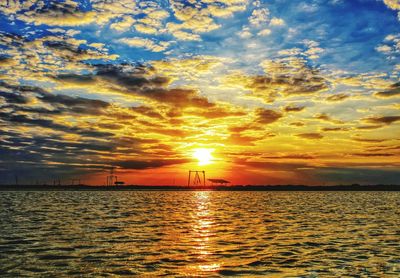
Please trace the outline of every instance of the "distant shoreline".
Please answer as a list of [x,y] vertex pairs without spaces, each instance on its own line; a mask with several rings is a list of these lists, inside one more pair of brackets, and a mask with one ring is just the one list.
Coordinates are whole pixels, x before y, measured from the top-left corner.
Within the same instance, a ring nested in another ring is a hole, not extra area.
[[400,185],[346,185],[324,186],[291,185],[246,185],[224,186],[193,186],[189,187],[185,186],[159,186],[137,185],[115,186],[100,186],[78,185],[0,185],[0,191],[200,191],[204,190],[215,191],[400,191]]

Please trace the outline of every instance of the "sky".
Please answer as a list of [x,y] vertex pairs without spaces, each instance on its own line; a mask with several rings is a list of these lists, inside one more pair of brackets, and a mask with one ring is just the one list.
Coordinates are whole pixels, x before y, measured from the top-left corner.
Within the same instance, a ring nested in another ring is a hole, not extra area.
[[296,184],[319,185],[348,184],[400,184],[400,2],[396,0],[314,0],[300,1],[286,0],[264,1],[230,0],[213,1],[207,0],[176,1],[88,0],[83,1],[5,0],[0,2],[0,184],[15,183],[71,183],[71,179],[79,179],[86,184],[105,184],[109,170],[113,168],[119,180],[127,184],[164,185],[186,184],[189,170],[206,170],[206,178],[225,179],[234,184]]

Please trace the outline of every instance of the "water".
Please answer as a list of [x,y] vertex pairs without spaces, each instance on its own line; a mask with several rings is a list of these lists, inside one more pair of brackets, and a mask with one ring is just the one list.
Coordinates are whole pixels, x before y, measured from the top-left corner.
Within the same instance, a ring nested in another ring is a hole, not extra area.
[[250,277],[400,277],[400,192],[217,192],[213,191],[183,192],[172,191],[82,192],[0,192],[0,277],[112,277],[124,276],[151,277],[163,276],[180,277],[215,277],[240,275]]

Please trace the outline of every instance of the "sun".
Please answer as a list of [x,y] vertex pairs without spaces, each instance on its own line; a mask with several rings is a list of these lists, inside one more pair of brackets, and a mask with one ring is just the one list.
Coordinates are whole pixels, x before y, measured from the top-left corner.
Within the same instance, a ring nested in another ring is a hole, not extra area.
[[211,149],[203,148],[197,148],[199,149],[194,149],[193,156],[195,158],[199,161],[198,165],[207,165],[211,163],[212,163],[213,158],[212,153],[215,150]]

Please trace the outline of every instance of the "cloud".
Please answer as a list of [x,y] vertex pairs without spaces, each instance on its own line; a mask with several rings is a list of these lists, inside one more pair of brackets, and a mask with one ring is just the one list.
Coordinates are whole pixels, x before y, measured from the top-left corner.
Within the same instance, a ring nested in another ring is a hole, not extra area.
[[273,26],[280,26],[285,25],[285,21],[283,19],[275,17],[273,17],[270,22],[270,25]]
[[0,115],[3,121],[7,121],[10,124],[19,124],[46,128],[69,133],[73,133],[84,136],[91,137],[102,137],[106,138],[113,135],[112,133],[99,131],[92,129],[87,129],[76,127],[71,127],[57,123],[50,119],[34,118],[29,117],[21,114],[12,114],[1,112],[0,111]]
[[254,35],[249,31],[251,30],[247,27],[244,28],[240,31],[237,33],[240,38],[245,39],[251,38]]
[[96,82],[96,80],[92,74],[82,74],[69,73],[65,74],[59,74],[56,76],[54,76],[54,79],[57,80],[64,82],[74,83],[81,84],[91,84]]
[[325,113],[321,113],[314,115],[313,118],[316,119],[323,121],[331,122],[337,124],[343,124],[343,122],[339,120],[334,119],[333,120],[330,116]]
[[261,30],[256,34],[259,36],[266,36],[270,35],[272,31],[271,30],[266,28],[267,29],[263,29]]
[[118,41],[132,47],[144,48],[151,51],[156,52],[160,52],[164,51],[169,47],[170,43],[170,42],[163,41],[159,42],[155,42],[152,40],[144,38],[139,37],[135,37],[131,38],[122,38]]
[[355,156],[368,157],[388,157],[393,156],[396,154],[390,153],[352,153],[351,155]]
[[[271,176],[316,183],[320,177],[343,174],[352,164],[356,167],[398,167],[395,161],[398,150],[380,149],[383,145],[394,148],[398,143],[394,136],[398,130],[398,58],[400,43],[395,15],[399,9],[393,1],[384,1],[390,9],[370,9],[360,6],[357,15],[345,12],[355,7],[344,2],[323,6],[318,3],[249,2],[244,0],[196,1],[133,1],[129,0],[59,1],[0,1],[0,49],[0,172],[12,176],[19,169],[33,175],[45,168],[48,173],[62,176],[86,174],[99,177],[104,168],[114,165],[128,178],[130,173],[148,175],[145,169],[179,172],[185,162],[192,163],[191,159],[185,159],[194,147],[215,148],[222,175],[228,174],[228,169],[241,169],[240,179],[271,181]],[[303,163],[280,164],[281,160],[295,159]],[[338,7],[342,12],[342,24],[336,24]],[[352,176],[357,176],[356,168],[351,168]],[[141,180],[132,174],[133,179]]]
[[135,169],[140,170],[156,168],[173,165],[179,164],[183,164],[191,161],[188,159],[158,159],[156,160],[134,160],[118,161],[114,163],[114,165],[122,168],[123,169]]
[[26,104],[29,102],[29,98],[28,98],[19,92],[8,92],[0,90],[0,97],[4,98],[6,102],[6,103],[19,104]]
[[255,136],[250,136],[242,135],[241,133],[237,133],[233,132],[235,133],[231,133],[227,140],[230,144],[234,145],[245,146],[255,146],[255,142],[259,141],[263,139],[263,137]]
[[83,114],[88,114],[99,115],[103,113],[106,108],[110,107],[110,103],[100,100],[95,100],[86,98],[78,97],[73,97],[59,94],[57,95],[42,92],[38,99],[43,102],[50,104],[54,107],[61,112],[65,112],[66,111],[74,113]]
[[344,100],[348,98],[350,96],[343,93],[341,93],[339,94],[332,95],[326,98],[327,101],[336,102]]
[[350,130],[348,128],[338,127],[325,127],[320,130],[328,132],[335,131],[346,131]]
[[187,114],[192,115],[200,116],[209,119],[221,118],[234,117],[238,117],[247,115],[244,111],[238,110],[234,110],[227,107],[219,106],[214,106],[216,107],[212,107],[205,109],[197,109],[193,111],[187,111]]
[[296,134],[296,136],[306,139],[322,139],[324,136],[322,134],[318,133],[303,133],[299,134]]
[[284,155],[272,156],[263,156],[263,158],[268,159],[301,159],[299,160],[308,159],[313,159],[317,158],[313,155],[307,154],[282,154]]
[[384,124],[389,125],[396,122],[400,120],[400,116],[375,116],[377,117],[372,117],[364,118],[363,121],[373,124]]
[[328,81],[320,75],[319,75],[317,70],[313,69],[308,66],[301,59],[280,59],[276,60],[266,60],[261,63],[261,65],[264,69],[266,75],[248,76],[233,76],[226,81],[239,84],[252,91],[252,96],[260,98],[268,102],[272,102],[279,96],[285,97],[294,95],[313,94],[322,92],[328,90]]
[[173,34],[174,31],[184,29],[190,30],[195,33],[200,33],[209,32],[216,29],[220,28],[220,25],[216,24],[215,22],[208,12],[206,8],[200,9],[190,5],[190,3],[186,3],[177,1],[173,1],[171,7],[176,18],[182,22],[180,23],[175,23],[171,22],[166,25],[167,29]]
[[196,91],[189,89],[181,89],[179,88],[173,89],[153,88],[151,89],[146,89],[143,91],[143,95],[149,98],[156,100],[160,102],[168,103],[172,105],[176,105],[178,107],[200,107],[207,108],[212,107],[215,105],[209,102],[206,98],[197,95]]
[[10,16],[15,16],[20,20],[37,25],[62,26],[79,26],[91,24],[97,24],[102,25],[119,16],[131,13],[135,11],[136,3],[129,0],[109,1],[98,0],[92,3],[90,10],[84,9],[78,2],[70,0],[66,0],[62,2],[58,1],[41,2],[37,3],[37,1],[26,1],[22,4],[17,1],[8,1],[4,4],[0,6],[1,11],[6,11],[6,14]]
[[298,122],[293,122],[289,124],[292,126],[301,127],[305,125],[305,123],[304,122],[296,121]]
[[122,92],[129,94],[133,94],[157,101],[158,102],[174,105],[177,107],[198,107],[209,108],[215,106],[206,98],[198,95],[197,90],[182,88],[168,88],[168,86],[171,81],[168,77],[162,76],[157,76],[151,77],[152,71],[153,69],[140,66],[122,65],[97,65],[98,70],[96,76],[97,77],[120,86]]
[[303,12],[309,13],[313,13],[317,11],[318,11],[319,7],[317,3],[312,3],[308,4],[308,3],[303,2],[298,5],[298,9]]
[[390,89],[389,89],[385,91],[375,93],[374,95],[378,97],[385,98],[396,97],[400,95],[400,82],[391,85]]
[[291,105],[284,107],[284,111],[287,112],[299,112],[305,109],[305,106],[298,106]]
[[242,11],[245,9],[247,2],[243,0],[229,1],[224,0],[216,2],[202,2],[200,6],[192,2],[175,0],[171,2],[171,8],[176,19],[182,23],[175,23],[171,22],[167,25],[167,29],[173,34],[174,31],[184,29],[189,30],[194,33],[201,33],[213,31],[221,27],[222,26],[216,23],[213,17],[220,17],[225,18],[231,16],[236,12]]
[[65,1],[61,2],[52,1],[45,5],[30,6],[34,9],[25,10],[20,14],[18,14],[18,18],[21,20],[34,23],[35,25],[39,25],[44,24],[54,26],[76,26],[89,24],[95,21],[97,17],[95,12],[84,12],[79,9],[78,3],[70,0]]
[[172,30],[172,35],[175,37],[180,40],[187,41],[200,41],[201,39],[200,35],[191,33],[190,32],[186,32],[181,30],[174,30],[173,32]]
[[269,124],[274,122],[278,120],[282,117],[282,114],[273,110],[261,108],[260,108],[256,110],[256,121],[261,124]]
[[383,125],[368,125],[364,126],[359,126],[355,128],[362,130],[366,130],[375,129],[383,127]]
[[397,0],[383,0],[384,3],[391,9],[396,10],[400,10],[400,2]]
[[162,115],[151,107],[144,106],[142,105],[143,106],[131,107],[131,108],[133,111],[137,113],[151,118],[161,119],[165,118]]
[[359,142],[374,143],[380,143],[386,141],[386,139],[381,139],[365,138],[352,138],[352,140]]
[[392,51],[392,48],[390,46],[386,45],[381,45],[376,47],[376,51],[383,53],[388,53]]
[[110,25],[110,28],[119,32],[124,32],[129,30],[136,21],[135,19],[130,16],[123,16],[119,21],[115,22]]
[[250,24],[258,27],[266,24],[270,21],[270,12],[268,8],[262,8],[260,9],[256,9],[254,10],[249,18],[249,22]]

